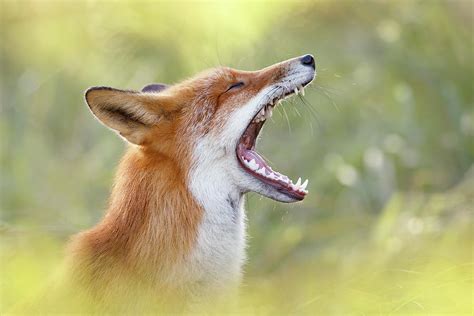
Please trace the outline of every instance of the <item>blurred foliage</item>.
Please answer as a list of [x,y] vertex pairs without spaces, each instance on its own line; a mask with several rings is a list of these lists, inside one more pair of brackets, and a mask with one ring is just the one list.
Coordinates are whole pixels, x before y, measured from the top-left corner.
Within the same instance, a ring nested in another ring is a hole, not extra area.
[[303,100],[296,98],[284,104],[265,129],[259,147],[273,165],[293,178],[301,175],[310,179],[309,195],[302,204],[283,205],[250,193],[247,204],[249,223],[249,259],[242,311],[264,314],[281,313],[353,314],[374,313],[473,313],[473,240],[474,170],[469,171],[474,162],[473,5],[471,1],[328,1],[300,2],[238,1],[181,2],[0,1],[0,158],[1,310],[37,291],[60,262],[66,237],[97,222],[103,213],[115,168],[124,148],[123,142],[93,119],[83,101],[83,91],[92,84],[137,89],[151,82],[174,83],[203,69],[221,64],[242,69],[255,69],[308,52],[316,56],[318,76]]

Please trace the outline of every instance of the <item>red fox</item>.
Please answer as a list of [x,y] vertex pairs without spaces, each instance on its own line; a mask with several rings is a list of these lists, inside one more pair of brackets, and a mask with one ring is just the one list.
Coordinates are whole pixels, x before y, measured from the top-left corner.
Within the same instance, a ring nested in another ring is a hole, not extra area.
[[258,71],[241,71],[223,67],[206,71],[192,78],[171,86],[156,84],[147,86],[140,91],[119,90],[107,87],[91,87],[85,94],[86,101],[93,115],[102,123],[125,139],[130,145],[118,168],[106,215],[96,226],[75,236],[70,245],[70,261],[74,278],[94,297],[104,301],[110,297],[126,298],[136,285],[147,289],[154,299],[173,293],[181,298],[192,299],[211,295],[237,286],[242,276],[242,267],[245,261],[246,233],[246,217],[244,209],[244,194],[251,191],[281,202],[302,201],[307,193],[308,180],[294,182],[284,175],[272,169],[255,150],[257,136],[279,101],[293,94],[304,93],[304,88],[315,78],[315,61],[312,55],[304,55],[268,67]]

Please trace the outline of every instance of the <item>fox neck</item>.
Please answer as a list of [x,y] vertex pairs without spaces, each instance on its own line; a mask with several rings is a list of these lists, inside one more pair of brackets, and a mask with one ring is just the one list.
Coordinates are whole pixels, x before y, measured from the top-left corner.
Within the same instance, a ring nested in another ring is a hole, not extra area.
[[188,180],[190,190],[198,203],[203,207],[204,211],[197,237],[196,247],[193,253],[193,257],[201,268],[200,270],[205,274],[200,282],[214,282],[214,288],[223,288],[238,284],[241,278],[241,268],[245,261],[246,233],[246,217],[244,207],[244,199],[242,190],[237,186],[229,171],[230,158],[228,154],[231,149],[224,146],[220,147],[208,139],[201,139],[194,149],[193,165],[189,173]]
[[[99,271],[109,270],[111,264],[119,269],[127,267],[123,274],[130,274],[135,277],[137,273],[147,275],[153,274],[157,277],[155,281],[174,287],[195,282],[212,287],[228,286],[230,281],[238,281],[244,256],[243,252],[245,244],[245,219],[242,194],[231,183],[228,178],[222,176],[222,168],[212,168],[204,163],[199,165],[186,175],[167,157],[148,157],[138,149],[131,148],[120,163],[107,214],[101,223],[94,228],[77,236],[72,246],[77,259],[95,275],[100,272],[105,278],[107,274]],[[103,262],[102,258],[108,254],[113,262]]]

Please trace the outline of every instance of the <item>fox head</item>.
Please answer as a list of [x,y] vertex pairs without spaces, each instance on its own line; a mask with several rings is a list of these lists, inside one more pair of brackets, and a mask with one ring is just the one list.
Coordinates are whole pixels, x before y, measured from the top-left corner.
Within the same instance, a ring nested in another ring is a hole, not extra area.
[[303,183],[299,179],[295,184],[287,177],[273,170],[255,150],[256,139],[266,119],[271,116],[273,107],[282,99],[299,92],[304,92],[303,88],[315,78],[315,62],[311,54],[281,62],[258,71],[242,71],[224,67],[208,70],[192,78],[173,85],[156,84],[147,86],[140,91],[121,90],[108,87],[93,87],[87,90],[85,97],[90,110],[99,121],[120,135],[131,144],[138,146],[143,154],[170,160],[181,170],[187,182],[192,182],[193,171],[198,170],[201,175],[205,177],[207,171],[217,174],[241,193],[252,191],[282,202],[291,202],[302,200],[306,194],[307,181]]

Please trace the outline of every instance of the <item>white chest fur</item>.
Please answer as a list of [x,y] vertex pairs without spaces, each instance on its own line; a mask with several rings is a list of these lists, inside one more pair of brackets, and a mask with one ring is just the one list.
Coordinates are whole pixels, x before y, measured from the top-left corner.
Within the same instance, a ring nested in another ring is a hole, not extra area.
[[[246,233],[246,220],[244,208],[244,199],[238,188],[232,183],[231,179],[225,172],[226,161],[218,159],[208,163],[203,159],[196,164],[191,173],[189,184],[191,191],[198,202],[204,208],[204,214],[198,232],[196,247],[191,256],[191,267],[194,280],[204,287],[216,290],[232,287],[238,284],[241,278],[241,272],[245,259]],[[201,148],[205,152],[204,148],[197,147],[198,152]],[[201,146],[207,147],[202,142]]]

